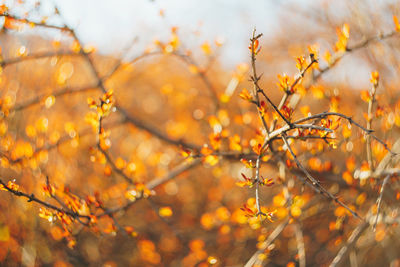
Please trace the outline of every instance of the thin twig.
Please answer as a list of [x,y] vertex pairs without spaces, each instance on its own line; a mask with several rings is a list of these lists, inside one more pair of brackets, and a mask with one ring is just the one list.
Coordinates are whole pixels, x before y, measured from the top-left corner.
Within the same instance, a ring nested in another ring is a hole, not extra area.
[[185,62],[186,64],[195,66],[198,70],[197,73],[198,76],[206,86],[212,98],[214,104],[215,110],[219,110],[219,102],[218,95],[216,90],[209,79],[208,78],[205,72],[206,71],[200,70],[198,63],[191,56],[176,52],[174,52],[170,55],[174,55],[176,56]]
[[261,207],[259,194],[260,180],[260,163],[262,155],[261,153],[260,155],[258,155],[256,163],[256,169],[255,180],[254,182],[256,183],[255,194],[256,204],[257,210],[260,220],[262,219],[263,212],[261,211]]
[[5,67],[15,64],[31,60],[53,57],[72,56],[78,56],[80,55],[72,51],[57,51],[55,52],[46,52],[34,53],[23,56],[13,58],[5,59],[1,61],[0,62],[0,66]]
[[39,199],[32,193],[33,194],[27,194],[21,191],[12,189],[13,188],[8,187],[6,183],[4,183],[0,178],[0,184],[9,192],[16,196],[20,197],[24,197],[28,199],[28,202],[35,202],[43,206],[56,211],[67,215],[73,218],[83,218],[89,220],[90,220],[90,217],[86,215],[82,215],[77,212],[76,212],[58,207]]
[[384,34],[380,34],[366,39],[350,47],[346,47],[346,52],[339,55],[333,59],[333,62],[324,68],[320,69],[319,73],[314,76],[313,78],[314,80],[318,80],[324,73],[330,70],[334,66],[346,55],[350,53],[358,50],[367,46],[374,41],[381,41],[397,35],[399,33],[396,31],[391,31],[391,32]]
[[301,169],[308,179],[311,185],[318,191],[338,204],[343,207],[347,210],[354,216],[362,220],[363,220],[360,215],[345,204],[336,197],[334,196],[320,184],[320,182],[313,177],[311,175],[307,170],[300,162],[290,146],[290,145],[284,133],[281,136],[288,150],[294,159],[298,167]]
[[299,223],[297,223],[294,225],[295,229],[295,233],[297,245],[298,252],[299,258],[299,267],[305,267],[306,265],[305,245],[304,242],[303,233]]
[[379,215],[381,207],[382,200],[385,187],[388,181],[391,176],[389,175],[387,175],[384,179],[381,187],[379,196],[376,202],[377,206],[376,216],[375,221],[373,226],[373,230],[374,232],[376,231],[376,227],[378,222]]
[[259,248],[247,262],[244,266],[245,267],[251,267],[256,265],[260,266],[260,260],[262,264],[262,260],[259,257],[260,254],[264,253],[264,252],[276,239],[289,223],[289,218],[286,219],[286,220],[281,223],[276,227],[275,228],[268,237],[259,247]]
[[46,97],[51,96],[57,97],[60,96],[67,95],[71,95],[77,93],[85,92],[90,90],[94,90],[98,89],[98,87],[94,85],[90,86],[86,86],[78,87],[76,88],[67,86],[58,91],[48,94],[41,95],[34,98],[25,102],[16,105],[10,110],[19,111],[20,111],[38,104],[42,102]]
[[338,253],[329,266],[330,267],[334,267],[339,266],[339,265],[342,261],[347,256],[350,251],[355,245],[355,244],[363,232],[368,228],[369,224],[367,220],[362,222],[361,222],[357,227],[352,233],[348,239],[346,244],[340,249]]
[[109,165],[111,166],[112,170],[123,178],[130,184],[134,184],[134,181],[128,176],[122,170],[118,168],[112,159],[110,155],[106,150],[102,148],[100,144],[97,144],[97,147],[105,157]]
[[[194,160],[190,163],[186,163],[186,162],[176,167],[167,174],[165,176],[161,177],[149,182],[145,186],[147,189],[152,190],[161,185],[164,184],[184,172],[196,166],[201,163],[201,159],[197,159],[195,160]],[[97,215],[97,217],[102,217],[112,213],[114,214],[119,212],[121,211],[125,211],[128,209],[139,200],[143,198],[143,196],[140,196],[142,197],[136,199],[136,201],[132,202],[128,202],[128,203],[122,206],[114,208],[108,209],[104,212],[100,214]]]
[[[63,27],[58,26],[48,25],[44,23],[38,23],[27,19],[14,16],[7,13],[2,13],[0,16],[9,18],[14,19],[22,23],[31,23],[36,26],[39,26],[47,28],[51,28],[60,30],[64,32],[68,32],[79,45],[81,50],[76,54],[82,56],[89,64],[90,69],[96,79],[97,87],[101,89],[104,93],[108,91],[107,90],[104,83],[105,81],[99,74],[93,61],[90,56],[90,53],[86,52],[82,47],[83,47],[82,43],[76,34],[74,30],[65,24]],[[171,144],[188,148],[195,149],[199,148],[198,146],[188,143],[182,140],[178,140],[171,138],[154,127],[128,114],[128,112],[123,108],[116,103],[115,106],[120,113],[125,117],[126,121],[132,124],[136,127],[148,132],[151,134],[164,141]],[[27,104],[30,106],[36,103],[41,100],[36,99],[36,101],[31,101]]]
[[356,126],[374,139],[378,142],[383,145],[386,150],[390,152],[394,156],[398,154],[398,153],[393,152],[385,142],[373,134],[374,130],[368,129],[364,127],[352,119],[353,118],[340,113],[334,112],[324,112],[318,114],[312,115],[298,120],[294,123],[301,123],[309,120],[325,118],[328,116],[336,116],[341,117],[345,119],[351,124]]
[[[376,99],[376,97],[377,83],[374,83],[370,91],[370,98],[368,102],[367,125],[366,129],[367,128],[368,130],[372,130],[373,112],[373,106]],[[371,136],[367,134],[366,138],[366,142],[367,158],[370,170],[374,172],[374,167],[373,162],[372,155]]]
[[262,35],[263,34],[260,34],[256,36],[256,29],[254,28],[253,32],[252,37],[250,40],[251,55],[252,73],[251,79],[253,82],[253,88],[255,99],[255,103],[257,107],[257,111],[259,116],[266,131],[267,137],[269,134],[269,132],[267,123],[261,111],[261,105],[260,101],[259,94],[262,90],[259,90],[258,81],[261,78],[257,76],[256,61],[256,53],[257,53],[256,49],[255,44]]
[[[282,98],[277,108],[278,110],[282,109],[285,104],[291,93],[289,93],[294,91],[294,87],[303,79],[307,70],[311,68],[314,63],[317,63],[317,61],[314,56],[310,56],[311,60],[311,62],[301,71],[299,75],[294,81],[289,88],[282,97]],[[271,125],[270,131],[272,131],[275,129],[277,121],[277,119],[276,117],[273,121],[273,122]]]
[[50,25],[46,23],[41,22],[37,22],[23,18],[13,15],[12,15],[7,12],[3,12],[5,13],[0,14],[0,17],[6,17],[6,18],[14,20],[15,22],[28,24],[41,27],[50,29],[54,29],[59,30],[63,32],[64,31],[68,32],[69,30],[69,28],[64,26]]

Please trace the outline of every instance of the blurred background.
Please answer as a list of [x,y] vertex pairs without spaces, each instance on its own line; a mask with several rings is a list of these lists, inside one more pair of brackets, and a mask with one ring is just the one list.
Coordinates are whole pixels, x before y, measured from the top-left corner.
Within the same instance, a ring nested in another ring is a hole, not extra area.
[[[261,175],[275,182],[273,186],[261,188],[260,199],[263,207],[275,213],[271,221],[248,218],[241,208],[255,205],[254,188],[237,186],[244,174],[250,177],[254,174],[240,162],[241,158],[254,159],[252,146],[264,137],[255,106],[240,97],[242,90],[252,91],[249,40],[254,29],[263,34],[256,63],[261,86],[277,105],[283,96],[277,75],[288,74],[292,83],[298,72],[296,58],[304,56],[307,62],[310,53],[316,53],[320,61],[307,72],[297,92],[289,100],[296,119],[322,111],[340,111],[366,126],[372,70],[380,72],[373,126],[377,136],[392,146],[398,140],[400,123],[399,80],[400,40],[393,16],[400,16],[399,1],[196,1],[158,0],[150,1],[24,1],[0,1],[0,63],[0,179],[5,182],[15,180],[20,190],[54,205],[97,216],[106,210],[130,205],[111,216],[98,216],[96,224],[87,227],[76,220],[66,223],[45,211],[42,206],[0,190],[0,265],[13,266],[329,266],[357,228],[360,233],[336,266],[399,266],[399,182],[396,175],[391,175],[384,193],[376,232],[370,225],[374,222],[382,179],[360,179],[360,173],[368,171],[364,133],[342,120],[335,134],[335,145],[329,145],[323,140],[296,140],[292,144],[301,161],[322,185],[367,219],[362,221],[305,185],[299,177],[304,176],[285,151],[281,140],[273,141],[277,149],[261,167]],[[103,119],[104,134],[99,136],[97,110],[90,107],[107,92],[113,92],[111,100],[115,109]],[[380,142],[372,141],[373,162],[376,167],[388,152]],[[143,200],[138,199],[139,187],[155,184],[153,196]],[[205,146],[217,155],[188,159],[187,154],[209,153]],[[170,179],[162,179],[187,164],[191,166]],[[270,123],[276,114],[268,107],[265,117]]]

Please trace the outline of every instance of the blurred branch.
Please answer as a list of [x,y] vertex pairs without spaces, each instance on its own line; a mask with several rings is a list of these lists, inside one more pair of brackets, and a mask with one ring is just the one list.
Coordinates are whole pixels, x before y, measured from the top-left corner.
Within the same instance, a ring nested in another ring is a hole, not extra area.
[[186,64],[195,66],[198,70],[197,74],[200,79],[201,79],[208,89],[211,95],[216,110],[220,109],[219,108],[219,101],[216,89],[214,87],[206,75],[205,71],[204,71],[200,69],[198,63],[191,56],[176,52],[173,52],[172,55],[174,55],[183,60]]
[[15,105],[14,107],[9,110],[11,111],[20,111],[30,107],[41,103],[46,97],[51,96],[57,97],[60,96],[67,95],[84,92],[97,89],[99,88],[95,85],[92,86],[74,87],[67,86],[58,91],[54,92],[50,94],[41,95],[34,98],[25,102]]
[[172,222],[166,218],[160,215],[159,211],[159,207],[152,199],[148,199],[148,203],[149,203],[151,208],[156,216],[171,230],[174,235],[179,241],[182,245],[182,250],[183,248],[185,254],[186,253],[189,251],[189,247],[188,246],[186,241],[185,243],[185,237],[182,233],[182,232],[177,229],[176,226],[174,226]]
[[[163,176],[151,181],[144,186],[148,189],[152,190],[163,184],[164,184],[173,179],[182,173],[186,171],[191,169],[201,163],[201,159],[197,159],[189,163],[184,162],[173,169],[167,174]],[[136,201],[130,202],[120,207],[108,209],[104,212],[100,214],[96,216],[99,217],[107,216],[110,214],[114,214],[121,211],[125,211],[128,209],[138,201],[143,198],[143,193],[142,196],[136,199]]]
[[[136,118],[131,115],[129,115],[127,111],[116,103],[115,102],[115,106],[120,113],[125,117],[126,121],[138,128],[148,132],[153,135],[162,140],[173,145],[181,146],[189,148],[194,149],[198,148],[198,146],[188,143],[182,140],[178,140],[171,138],[154,127],[147,123]],[[18,19],[24,23],[33,23],[38,26],[53,28],[68,32],[72,37],[79,45],[80,49],[78,55],[80,55],[88,62],[90,69],[96,80],[96,83],[103,93],[107,92],[107,89],[102,78],[98,72],[94,63],[89,53],[82,49],[83,45],[74,30],[66,25],[62,27],[51,26],[46,24],[32,22],[26,19]],[[1,16],[15,19],[17,18],[8,14],[2,14]],[[29,105],[32,105],[36,103],[37,99],[36,99],[29,102]]]
[[27,194],[21,191],[11,188],[5,183],[0,179],[0,185],[7,191],[18,197],[23,197],[29,199],[26,201],[31,202],[35,202],[45,207],[67,215],[75,219],[82,218],[86,219],[90,221],[90,217],[86,215],[82,215],[76,212],[62,208],[60,208],[37,198],[33,193],[31,194]]
[[[376,41],[380,41],[394,36],[400,33],[396,31],[392,31],[386,34],[382,34],[368,38],[368,39],[364,40],[353,46],[347,47],[345,52],[340,54],[335,54],[335,56],[330,64],[324,68],[320,69],[319,70],[318,74],[313,74],[312,83],[306,87],[307,91],[314,82],[319,80],[322,76],[323,75],[337,65],[342,58],[346,55],[353,52],[363,48],[370,44],[371,42]],[[295,109],[302,99],[298,93],[293,94],[298,96],[296,98],[292,98],[293,101],[291,103],[293,109]],[[282,99],[280,104],[282,104],[282,105],[286,102],[288,95],[285,94]]]
[[260,260],[262,264],[262,260],[259,259],[259,255],[264,253],[265,250],[272,244],[285,228],[289,223],[289,218],[286,219],[286,220],[281,223],[276,227],[275,228],[268,237],[259,247],[259,248],[247,262],[244,266],[245,267],[250,267],[255,266],[260,264]]
[[[54,149],[59,147],[59,146],[68,142],[74,139],[75,138],[70,138],[72,137],[68,134],[58,139],[58,141],[52,144],[48,144],[44,146],[33,151],[32,156],[28,158],[21,157],[21,158],[12,159],[11,157],[0,152],[0,156],[7,158],[8,162],[12,164],[17,164],[22,162],[26,159],[28,159],[32,158],[36,156],[41,152],[46,151],[50,151]],[[86,136],[93,133],[93,132],[92,128],[87,128],[78,133],[77,132],[77,137],[81,137]],[[123,122],[124,121],[116,121],[118,122],[105,123],[105,124],[108,128],[120,126]]]
[[166,175],[162,177],[153,180],[146,184],[147,189],[153,189],[161,185],[166,183],[180,174],[196,166],[202,162],[198,159],[195,160],[193,160],[190,164],[184,163],[178,166],[172,170]]
[[338,63],[344,56],[367,46],[371,43],[375,41],[381,41],[387,39],[396,35],[400,33],[396,31],[392,31],[390,32],[385,34],[381,34],[371,37],[368,38],[354,45],[355,46],[346,47],[346,52],[339,55],[334,58],[333,59],[333,60],[329,65],[322,69],[320,69],[319,73],[313,77],[314,80],[318,80],[324,73],[328,71]]
[[55,52],[48,52],[34,53],[23,56],[12,58],[1,60],[0,61],[0,66],[3,67],[9,66],[15,64],[31,60],[53,57],[74,56],[78,56],[80,55],[72,51],[57,51]]
[[157,51],[155,52],[144,53],[125,63],[121,60],[119,60],[117,64],[104,76],[102,78],[103,82],[104,81],[111,79],[119,70],[121,70],[124,65],[130,65],[134,64],[139,61],[148,57],[159,55],[162,55],[162,52]]
[[381,207],[382,200],[385,187],[388,181],[391,176],[389,175],[387,175],[384,179],[381,187],[379,196],[376,202],[377,207],[376,214],[375,223],[374,221],[373,229],[375,232],[378,221],[380,211]]
[[354,211],[348,206],[333,195],[321,185],[319,181],[314,178],[300,162],[290,146],[290,145],[284,133],[283,132],[282,137],[282,138],[288,150],[294,159],[297,165],[303,172],[309,180],[309,184],[318,192],[319,192],[329,198],[335,202],[339,205],[343,207],[347,210],[354,216],[362,220],[363,220],[361,216],[355,211]]
[[112,170],[123,178],[130,184],[134,184],[134,181],[129,177],[120,169],[116,166],[110,155],[107,151],[102,148],[100,144],[97,144],[97,147],[105,157],[109,165],[111,166]]
[[49,25],[49,24],[41,22],[37,22],[23,18],[13,15],[12,15],[7,12],[0,14],[0,17],[5,17],[5,18],[13,20],[18,23],[28,24],[30,25],[37,26],[50,29],[54,29],[62,31],[67,31],[67,33],[70,29],[68,27],[64,26]]
[[[21,191],[14,189],[10,187],[0,179],[0,184],[3,188],[5,190],[19,197],[24,197],[28,199],[28,202],[35,202],[43,206],[69,216],[75,219],[83,218],[89,221],[92,220],[90,216],[81,214],[68,209],[60,208],[37,198],[34,194],[27,194]],[[185,161],[183,164],[179,165],[173,169],[166,175],[158,178],[146,184],[146,188],[150,190],[154,189],[159,186],[166,183],[177,176],[186,171],[196,166],[201,163],[201,159],[197,159],[188,164]],[[95,216],[98,218],[106,216],[109,216],[121,211],[125,211],[134,204],[138,201],[143,198],[143,193],[142,196],[138,198],[133,202],[129,202],[123,206],[111,209],[107,209],[103,208],[104,212]],[[84,225],[88,225],[85,222]]]
[[133,125],[138,128],[143,130],[160,139],[168,143],[176,146],[180,146],[191,149],[197,149],[201,148],[198,145],[191,143],[185,141],[181,139],[174,139],[170,137],[154,127],[137,118],[126,113],[126,111],[120,107],[117,106],[121,114],[125,117],[125,121]]
[[[172,139],[165,134],[153,127],[143,121],[141,121],[131,115],[129,115],[127,111],[116,103],[114,105],[119,111],[126,119],[126,121],[132,124],[136,127],[146,131],[162,140],[166,142],[174,145],[178,145],[189,148],[195,148],[198,147],[194,145],[181,140]],[[82,49],[80,49],[80,53],[86,60],[89,64],[90,68],[98,83],[100,89],[105,93],[107,92],[104,82],[101,78],[92,59],[89,54]],[[75,41],[79,43],[81,48],[83,46],[80,40],[73,29],[69,29]]]
[[353,267],[358,267],[357,256],[355,249],[352,249],[349,254],[350,266]]
[[338,253],[329,266],[330,267],[335,267],[340,265],[342,261],[349,253],[355,245],[357,241],[365,230],[367,229],[369,225],[368,220],[364,220],[366,221],[361,222],[357,227],[352,233],[348,239],[346,244],[340,249]]
[[[103,127],[103,118],[104,118],[102,113],[101,112],[99,118],[98,123],[97,142],[97,147],[105,157],[107,161],[110,165],[113,171],[125,179],[128,183],[133,184],[134,184],[133,180],[129,177],[121,170],[117,167],[109,154],[105,148],[104,150],[101,144],[102,136],[101,136],[104,132],[105,131]],[[103,103],[103,99],[101,99],[100,109],[101,108],[102,108]]]
[[306,267],[306,263],[305,246],[304,242],[303,233],[301,227],[299,223],[295,223],[297,224],[294,224],[295,229],[295,233],[297,245],[298,252],[299,258],[299,267]]
[[398,153],[393,152],[385,142],[374,135],[372,134],[374,131],[370,129],[364,127],[352,119],[353,118],[340,113],[334,112],[325,112],[313,115],[297,120],[295,123],[299,123],[314,119],[321,118],[325,118],[328,116],[336,116],[341,117],[345,119],[351,124],[356,126],[366,133],[366,134],[370,136],[384,146],[386,150],[390,152],[393,156],[397,155]]

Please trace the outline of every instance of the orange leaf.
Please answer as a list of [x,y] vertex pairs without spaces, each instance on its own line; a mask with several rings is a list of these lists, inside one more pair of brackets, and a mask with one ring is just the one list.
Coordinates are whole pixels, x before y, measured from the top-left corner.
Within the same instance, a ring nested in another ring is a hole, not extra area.
[[332,63],[332,56],[330,52],[328,51],[326,51],[324,55],[324,58],[328,64],[329,65],[333,64]]
[[249,160],[242,158],[240,161],[248,168],[255,168],[255,167],[254,163],[250,160]]
[[282,115],[287,119],[291,120],[290,119],[293,113],[293,109],[289,107],[286,105],[284,105],[281,110]]
[[395,25],[395,30],[399,32],[400,30],[400,24],[398,19],[397,16],[393,15],[393,21]]
[[276,84],[280,87],[282,91],[287,92],[288,92],[290,85],[290,81],[289,77],[285,74],[282,76],[278,74],[278,78],[279,82]]
[[210,143],[212,148],[215,150],[216,150],[220,149],[221,143],[221,138],[222,140],[221,133],[211,133],[209,136]]
[[370,93],[366,90],[362,90],[364,91],[361,91],[361,99],[366,102],[368,103],[371,99]]
[[251,101],[250,102],[254,99],[252,97],[246,88],[244,88],[239,95],[241,98],[247,101]]
[[379,81],[379,72],[377,71],[373,71],[371,74],[370,82],[375,86],[377,86]]
[[173,212],[171,208],[169,207],[161,207],[159,210],[159,215],[162,217],[171,217],[173,214]]
[[259,110],[261,116],[264,117],[266,110],[266,105],[265,101],[260,101],[260,103],[259,107],[256,108]]
[[263,148],[261,143],[256,143],[258,144],[255,144],[252,148],[254,152],[258,155],[262,155],[263,151]]
[[202,50],[205,55],[209,55],[212,54],[212,50],[210,44],[207,42],[206,42],[202,44],[201,47]]

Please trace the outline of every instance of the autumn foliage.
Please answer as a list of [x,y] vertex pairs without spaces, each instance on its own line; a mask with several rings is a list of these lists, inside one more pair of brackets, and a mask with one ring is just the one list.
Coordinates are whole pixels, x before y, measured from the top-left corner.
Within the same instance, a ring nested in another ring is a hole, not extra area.
[[[228,71],[217,54],[225,47],[220,41],[206,41],[201,46],[189,47],[177,26],[170,26],[168,38],[156,40],[130,58],[100,55],[94,47],[84,44],[76,30],[66,24],[60,11],[55,7],[51,16],[41,16],[40,2],[33,9],[22,14],[18,10],[25,4],[21,1],[12,6],[0,6],[0,253],[0,265],[11,266],[316,266],[400,266],[399,241],[400,106],[399,91],[400,34],[399,13],[385,13],[368,22],[368,13],[333,19],[329,23],[316,16],[320,26],[306,30],[295,22],[287,21],[282,34],[271,41],[256,29],[249,33],[248,60]],[[332,14],[321,6],[321,10],[328,17]]]

